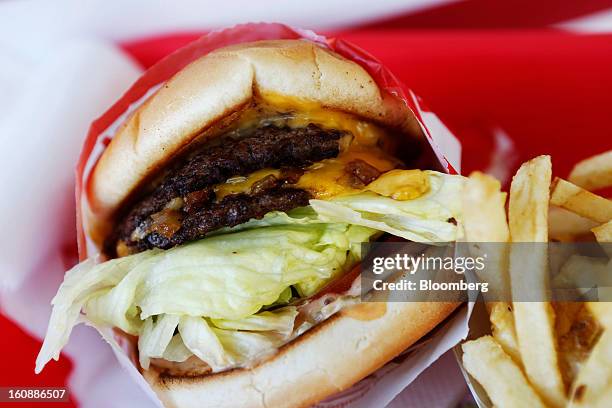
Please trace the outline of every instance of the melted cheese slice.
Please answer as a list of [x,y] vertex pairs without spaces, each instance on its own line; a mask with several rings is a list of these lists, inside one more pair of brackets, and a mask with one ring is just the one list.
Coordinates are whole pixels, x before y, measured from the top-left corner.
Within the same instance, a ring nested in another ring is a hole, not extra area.
[[358,159],[362,160],[383,173],[393,169],[397,166],[398,162],[378,148],[374,147],[366,148],[353,142],[349,147],[347,151],[343,152],[336,158],[324,160],[309,167],[296,184],[296,187],[309,191],[316,199],[327,199],[338,196],[357,193],[363,190],[351,187],[345,168],[349,163]]
[[[375,147],[365,148],[353,142],[347,150],[341,153],[337,158],[327,159],[316,163],[307,168],[296,184],[292,186],[311,192],[312,198],[327,199],[338,196],[358,193],[364,190],[354,188],[350,185],[345,168],[351,162],[358,159],[362,160],[383,173],[393,170],[398,165],[398,161]],[[220,200],[227,195],[245,193],[249,193],[255,183],[270,175],[280,178],[280,170],[274,169],[263,169],[244,176],[232,177],[225,182],[214,187],[216,199]]]
[[[395,169],[401,162],[379,147],[390,143],[390,139],[384,130],[374,124],[362,120],[348,113],[329,109],[313,102],[271,94],[261,96],[256,108],[245,111],[237,124],[237,129],[245,129],[267,123],[295,128],[304,127],[312,123],[326,129],[334,129],[349,133],[353,136],[340,142],[341,153],[336,158],[319,161],[308,168],[294,186],[309,191],[316,199],[327,199],[337,196],[357,193],[364,190],[351,187],[345,169],[346,165],[355,160],[362,160],[375,168],[382,173]],[[279,170],[271,169],[263,169],[243,177],[234,177],[214,187],[217,201],[230,194],[248,193],[254,184],[268,175],[279,177]]]
[[374,124],[361,120],[350,114],[343,112],[326,108],[315,102],[273,94],[267,94],[262,96],[265,103],[281,111],[293,113],[287,123],[291,127],[304,127],[312,123],[328,129],[335,129],[351,133],[359,145],[364,146],[375,146],[387,137],[385,132]]

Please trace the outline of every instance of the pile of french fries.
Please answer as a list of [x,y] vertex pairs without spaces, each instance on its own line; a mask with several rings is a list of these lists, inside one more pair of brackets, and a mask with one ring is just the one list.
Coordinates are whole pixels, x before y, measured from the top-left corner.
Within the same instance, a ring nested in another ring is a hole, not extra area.
[[[494,407],[612,407],[612,303],[600,302],[492,301],[485,304],[491,325],[491,334],[462,344],[464,369],[484,388]],[[506,193],[501,191],[499,182],[492,177],[476,172],[469,176],[464,201],[464,227],[467,241],[495,243],[596,241],[600,244],[612,242],[612,201],[593,192],[612,187],[612,150],[577,163],[567,180],[553,177],[550,156],[539,156],[523,164],[512,179],[506,212]],[[608,260],[570,254],[562,265],[549,265],[548,245],[531,245],[528,254],[517,245],[508,245],[488,261],[487,276],[483,276],[498,293],[494,299],[517,299],[507,295],[528,292],[541,295],[540,299],[550,299],[551,270],[561,278],[576,277],[585,273],[605,274],[612,282],[612,253],[607,252]]]

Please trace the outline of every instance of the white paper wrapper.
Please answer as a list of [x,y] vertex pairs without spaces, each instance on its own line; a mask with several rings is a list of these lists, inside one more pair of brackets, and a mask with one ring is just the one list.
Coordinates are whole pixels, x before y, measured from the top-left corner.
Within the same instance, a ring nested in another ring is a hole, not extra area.
[[[2,311],[35,336],[43,337],[50,311],[49,302],[61,282],[64,270],[75,260],[69,257],[74,237],[74,207],[72,203],[72,170],[90,119],[98,115],[140,75],[139,70],[123,55],[108,45],[87,42],[67,45],[50,61],[41,66],[15,108],[13,117],[0,123],[1,135],[9,135],[15,154],[0,165],[2,184],[16,201],[4,202],[1,213],[3,224],[12,233],[4,234],[1,244],[5,251],[1,257],[0,282],[5,288],[1,298]],[[162,406],[125,353],[125,345],[118,345],[109,331],[104,336],[110,347],[90,328],[79,326],[74,332],[64,353],[72,358],[75,367],[70,379],[70,389],[82,407],[139,407]],[[346,391],[318,405],[322,407],[366,407],[387,405],[424,370],[467,335],[467,322],[472,307],[464,307],[425,340],[414,346],[402,356]],[[424,109],[413,95],[409,95],[413,103],[413,108],[422,121],[423,128],[440,158],[459,170],[460,145],[434,114]],[[96,141],[110,134],[130,109],[134,109],[158,83],[152,81],[147,89],[141,89],[141,94],[97,136]],[[25,163],[37,163],[31,172],[23,172]],[[310,32],[293,32],[297,35],[313,36]]]
[[[141,69],[115,47],[103,42],[79,40],[61,43],[48,50],[49,57],[34,64],[24,58],[22,68],[5,70],[6,65],[0,64],[0,86],[12,94],[2,94],[2,101],[8,108],[8,114],[0,119],[0,132],[6,153],[0,163],[0,175],[5,197],[13,197],[1,202],[0,220],[5,232],[0,238],[3,250],[0,259],[0,307],[3,313],[36,338],[44,336],[51,310],[50,301],[63,279],[64,271],[76,262],[75,244],[74,167],[91,120],[102,113],[111,104],[141,75]],[[117,362],[111,350],[93,329],[81,326],[75,329],[64,352],[74,363],[69,382],[70,392],[82,407],[151,407],[151,399],[137,387]],[[20,62],[19,56],[3,54],[0,46],[0,55]]]

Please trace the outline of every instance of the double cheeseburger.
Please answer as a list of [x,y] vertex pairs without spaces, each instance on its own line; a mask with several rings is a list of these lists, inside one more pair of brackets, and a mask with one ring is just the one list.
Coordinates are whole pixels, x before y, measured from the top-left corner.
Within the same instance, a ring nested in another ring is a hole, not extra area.
[[391,238],[428,243],[455,241],[462,177],[437,172],[415,116],[400,98],[382,92],[364,68],[314,43],[303,40],[280,40],[242,44],[220,49],[194,61],[160,87],[126,119],[88,175],[83,210],[90,257],[69,271],[55,298],[47,335],[37,360],[37,372],[52,358],[57,359],[74,325],[84,320],[104,333],[110,330],[133,344],[135,364],[167,407],[214,407],[307,406],[347,388],[391,360],[446,318],[457,305],[452,303],[367,302],[361,297],[359,271],[363,242]]

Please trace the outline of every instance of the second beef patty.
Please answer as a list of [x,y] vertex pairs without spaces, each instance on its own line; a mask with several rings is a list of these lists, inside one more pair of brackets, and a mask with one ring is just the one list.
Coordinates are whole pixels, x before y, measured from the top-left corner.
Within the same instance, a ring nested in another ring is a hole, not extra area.
[[[205,147],[171,170],[151,193],[135,204],[119,222],[105,244],[105,251],[112,256],[137,252],[154,247],[167,248],[200,238],[216,229],[238,225],[252,218],[260,218],[268,212],[276,210],[283,211],[306,205],[310,197],[306,191],[290,187],[301,175],[304,168],[315,162],[338,156],[340,139],[345,134],[336,130],[327,130],[312,124],[302,128],[278,127],[269,125],[258,128],[249,136],[241,139],[226,139],[221,145]],[[279,177],[269,176],[255,184],[249,192],[227,196],[217,201],[212,187],[233,177],[248,174],[266,168],[281,169]]]

